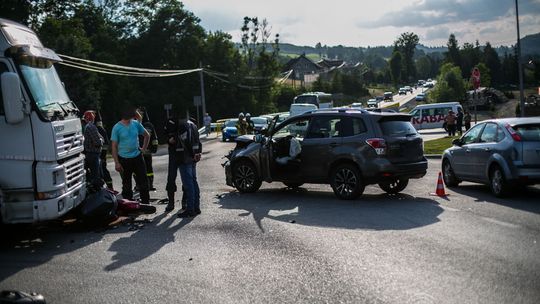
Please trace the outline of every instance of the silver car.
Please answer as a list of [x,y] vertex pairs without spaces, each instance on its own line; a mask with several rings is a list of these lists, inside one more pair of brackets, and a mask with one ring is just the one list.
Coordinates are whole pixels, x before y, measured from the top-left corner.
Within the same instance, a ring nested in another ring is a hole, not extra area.
[[460,138],[453,141],[453,147],[446,149],[442,157],[442,167],[444,182],[449,187],[455,187],[462,181],[468,181],[488,184],[495,196],[500,197],[510,193],[517,186],[524,186],[540,183],[540,117],[532,117],[530,118],[513,118],[488,120],[477,124]]

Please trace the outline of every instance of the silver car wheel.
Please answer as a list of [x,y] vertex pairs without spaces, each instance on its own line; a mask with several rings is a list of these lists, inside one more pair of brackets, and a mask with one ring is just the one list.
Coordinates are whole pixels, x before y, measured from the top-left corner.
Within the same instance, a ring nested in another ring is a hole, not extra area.
[[498,169],[496,169],[493,173],[491,184],[492,184],[492,188],[494,193],[499,194],[502,192],[502,187],[503,179],[502,172]]
[[235,181],[239,188],[245,189],[249,189],[250,188],[254,185],[255,181],[255,174],[251,167],[246,165],[242,165],[238,167],[237,168],[237,169]]

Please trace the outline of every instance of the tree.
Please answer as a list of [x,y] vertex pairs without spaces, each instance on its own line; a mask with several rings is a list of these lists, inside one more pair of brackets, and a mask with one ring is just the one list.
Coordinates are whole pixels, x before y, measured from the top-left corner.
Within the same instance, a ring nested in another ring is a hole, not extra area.
[[392,81],[395,86],[399,84],[401,82],[402,62],[402,57],[401,52],[397,51],[394,51],[391,58],[389,63]]
[[402,81],[410,81],[416,76],[416,72],[414,60],[414,55],[416,47],[419,41],[419,36],[411,32],[405,32],[407,33],[402,33],[394,43],[395,47],[399,50],[402,56],[402,69],[403,71],[401,77]]
[[450,63],[451,63],[456,66],[461,66],[461,61],[458,42],[454,34],[450,34],[449,39],[447,43],[448,51],[445,55],[445,62]]
[[490,76],[494,85],[498,85],[500,82],[501,65],[499,57],[497,53],[493,48],[489,42],[487,42],[483,52],[483,58],[482,62],[486,65],[490,72]]
[[417,75],[419,78],[424,79],[430,78],[433,76],[432,71],[432,60],[428,55],[427,57],[426,55],[421,57],[416,61],[416,65]]
[[443,102],[460,101],[464,99],[465,95],[465,83],[462,77],[461,69],[451,63],[445,63],[441,68],[440,74],[437,79],[437,84],[429,93],[429,100],[435,102]]
[[459,51],[459,56],[461,60],[461,68],[464,78],[468,78],[474,66],[476,66],[480,61],[481,53],[478,47],[473,45],[469,43],[465,43]]

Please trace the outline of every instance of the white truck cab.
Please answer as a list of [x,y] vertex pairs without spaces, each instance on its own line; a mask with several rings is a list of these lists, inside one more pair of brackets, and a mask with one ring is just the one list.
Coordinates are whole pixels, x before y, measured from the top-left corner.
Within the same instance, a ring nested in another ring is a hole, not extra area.
[[86,194],[82,131],[78,108],[69,98],[53,64],[62,60],[53,51],[44,47],[34,32],[25,26],[5,19],[0,19],[0,194],[0,218],[2,223],[31,223],[59,218],[82,202]]

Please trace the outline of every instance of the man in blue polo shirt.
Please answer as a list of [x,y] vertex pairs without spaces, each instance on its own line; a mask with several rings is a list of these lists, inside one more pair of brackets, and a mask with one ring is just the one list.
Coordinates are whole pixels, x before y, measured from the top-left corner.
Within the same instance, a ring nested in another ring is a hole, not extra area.
[[[112,128],[111,141],[112,154],[115,164],[115,169],[121,174],[122,182],[122,196],[127,199],[132,199],[133,195],[132,186],[132,179],[134,173],[137,187],[140,193],[141,203],[145,204],[149,204],[149,188],[148,181],[146,177],[146,169],[143,157],[141,152],[145,151],[149,145],[150,136],[146,129],[136,120],[132,118],[135,116],[135,109],[130,108],[122,112],[121,120]],[[139,135],[143,135],[145,139],[141,148],[139,144]]]

